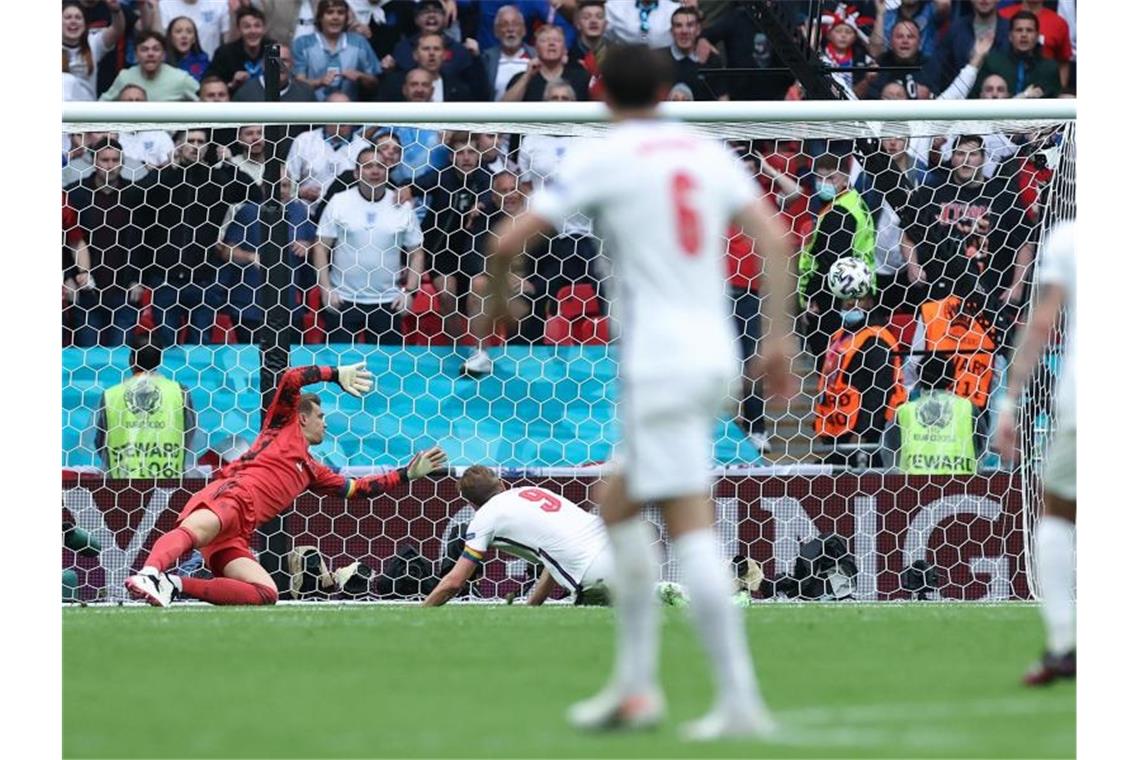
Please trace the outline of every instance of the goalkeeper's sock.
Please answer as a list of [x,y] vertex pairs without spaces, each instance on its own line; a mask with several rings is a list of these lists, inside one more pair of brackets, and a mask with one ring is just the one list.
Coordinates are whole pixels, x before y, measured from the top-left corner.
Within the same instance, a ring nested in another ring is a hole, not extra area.
[[180,526],[158,538],[144,563],[143,572],[146,573],[151,570],[160,572],[166,570],[175,564],[181,556],[194,548],[195,540],[192,534],[184,528]]
[[720,558],[720,548],[711,527],[686,533],[674,539],[673,552],[681,570],[682,581],[689,593],[691,617],[713,666],[719,704],[746,710],[753,706],[760,707],[761,703],[752,663],[745,639],[743,619],[740,609],[731,603],[732,584],[727,565]]
[[181,577],[181,595],[208,602],[215,605],[271,605],[276,603],[278,596],[276,589],[257,584],[229,578],[204,579],[191,577]]
[[659,572],[660,558],[651,526],[639,516],[607,527],[614,555],[614,577],[608,584],[612,592],[616,620],[615,685],[625,694],[644,694],[657,688],[657,674],[659,643],[659,610],[655,594],[655,584]]
[[1047,633],[1047,645],[1050,653],[1059,656],[1066,654],[1075,648],[1075,606],[1073,595],[1075,576],[1075,524],[1064,518],[1048,515],[1041,518],[1037,530],[1037,563],[1042,601],[1041,610]]

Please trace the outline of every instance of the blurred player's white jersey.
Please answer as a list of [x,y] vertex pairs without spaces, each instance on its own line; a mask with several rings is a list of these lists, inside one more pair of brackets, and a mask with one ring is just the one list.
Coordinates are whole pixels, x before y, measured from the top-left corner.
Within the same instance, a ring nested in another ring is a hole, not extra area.
[[559,229],[566,218],[579,211],[593,218],[613,264],[618,290],[610,294],[620,333],[623,379],[668,378],[674,371],[699,366],[728,373],[735,371],[738,361],[726,293],[725,234],[731,217],[757,195],[757,187],[733,154],[718,143],[692,133],[682,125],[665,121],[648,120],[620,123],[605,137],[571,149],[558,172],[532,200],[531,210]]
[[478,510],[469,524],[465,540],[464,556],[480,562],[485,552],[492,547],[532,562],[543,564],[557,582],[569,591],[581,591],[584,578],[587,586],[598,578],[585,578],[595,561],[609,548],[602,519],[581,509],[577,504],[543,488],[530,487],[507,490],[491,498]]
[[1065,349],[1061,378],[1057,385],[1055,408],[1057,416],[1075,416],[1076,402],[1076,337],[1077,321],[1075,305],[1076,299],[1076,264],[1075,255],[1076,231],[1075,222],[1067,221],[1057,225],[1043,242],[1036,274],[1037,285],[1057,285],[1065,289]]

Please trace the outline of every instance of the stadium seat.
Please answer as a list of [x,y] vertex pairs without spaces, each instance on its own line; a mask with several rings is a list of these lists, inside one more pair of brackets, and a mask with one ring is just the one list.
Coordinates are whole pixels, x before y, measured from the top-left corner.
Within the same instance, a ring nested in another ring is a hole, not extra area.
[[546,320],[544,339],[548,345],[603,344],[609,341],[608,319],[602,313],[595,288],[587,283],[562,287],[555,296],[555,313]]
[[441,345],[447,342],[443,330],[443,320],[440,308],[439,297],[429,277],[425,275],[419,289],[413,297],[410,312],[404,315],[402,328],[406,345],[426,346],[431,345]]

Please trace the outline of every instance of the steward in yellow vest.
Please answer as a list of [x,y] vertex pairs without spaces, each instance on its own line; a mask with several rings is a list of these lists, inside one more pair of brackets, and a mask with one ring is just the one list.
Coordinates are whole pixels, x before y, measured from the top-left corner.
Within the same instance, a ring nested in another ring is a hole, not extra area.
[[898,447],[897,468],[905,473],[930,475],[945,474],[970,475],[978,470],[975,443],[974,407],[970,401],[948,390],[954,383],[952,362],[944,357],[933,355],[924,358],[920,382],[922,390],[917,398],[902,405],[897,412]]
[[96,448],[101,454],[108,478],[180,478],[186,466],[185,453],[195,426],[194,415],[188,392],[180,384],[157,373],[162,357],[161,349],[145,339],[141,339],[131,347],[131,377],[104,392],[96,420]]

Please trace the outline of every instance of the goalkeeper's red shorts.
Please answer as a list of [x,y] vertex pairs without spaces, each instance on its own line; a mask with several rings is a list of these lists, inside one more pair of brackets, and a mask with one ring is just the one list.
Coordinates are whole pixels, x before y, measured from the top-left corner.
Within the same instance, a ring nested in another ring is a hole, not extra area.
[[241,487],[228,480],[222,480],[207,486],[192,496],[178,516],[179,525],[194,512],[200,509],[208,509],[218,517],[221,523],[221,529],[215,538],[207,545],[199,548],[208,569],[216,576],[222,576],[225,566],[235,559],[243,557],[254,559],[250,545],[250,540],[257,525],[251,501]]

